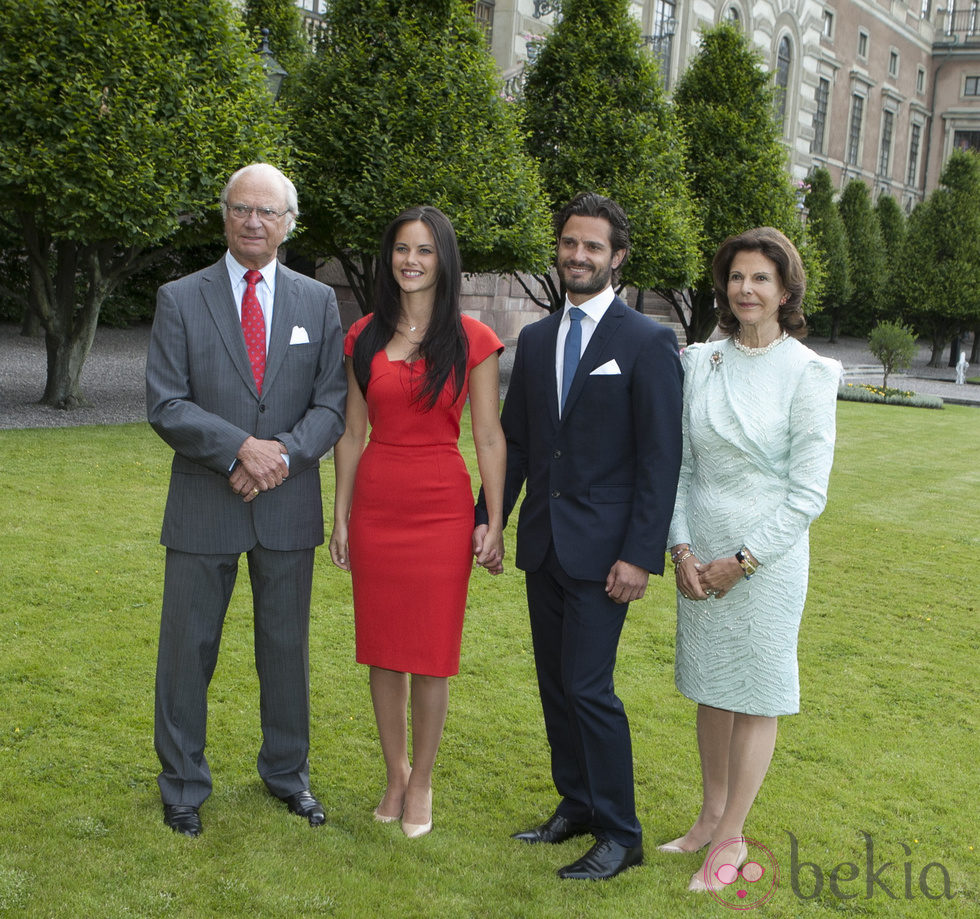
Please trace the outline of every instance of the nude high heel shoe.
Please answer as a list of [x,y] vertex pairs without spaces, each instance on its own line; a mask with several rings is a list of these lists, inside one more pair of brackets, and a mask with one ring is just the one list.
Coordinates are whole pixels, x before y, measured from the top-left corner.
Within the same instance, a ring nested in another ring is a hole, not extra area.
[[379,812],[380,804],[374,809],[373,814],[374,820],[380,823],[389,824],[398,821],[402,814],[394,815],[384,815]]
[[[734,881],[737,875],[733,874],[731,878],[726,879],[723,873],[721,877],[713,876],[706,883],[704,867],[693,875],[687,889],[691,892],[699,892],[718,891]],[[743,839],[737,852],[734,862],[724,863],[717,860],[716,876],[719,868],[724,868],[726,872],[737,871],[747,859],[747,848]]]
[[657,851],[670,854],[693,854],[701,851],[706,848],[709,843],[706,843],[695,849],[685,848],[678,844],[683,837],[681,837],[672,841],[661,844],[657,846]]
[[380,808],[384,802],[388,794],[387,788],[378,806],[373,810],[373,817],[375,821],[386,824],[393,823],[400,820],[404,806],[402,803],[402,808],[397,815],[388,815],[380,813]]
[[430,818],[427,823],[421,824],[411,824],[402,819],[402,830],[407,838],[418,838],[431,832],[433,825],[431,814],[432,812],[432,791],[430,787],[428,794],[428,799],[430,814]]

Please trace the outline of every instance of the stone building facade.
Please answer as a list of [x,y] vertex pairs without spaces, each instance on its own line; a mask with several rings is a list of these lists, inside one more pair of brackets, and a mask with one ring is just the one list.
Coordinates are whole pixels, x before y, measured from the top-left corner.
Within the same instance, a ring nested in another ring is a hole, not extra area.
[[[668,93],[698,50],[700,30],[724,20],[734,21],[749,37],[776,84],[789,172],[800,182],[817,166],[827,167],[837,188],[858,177],[871,188],[873,198],[890,193],[907,213],[937,186],[942,166],[955,147],[980,148],[980,0],[946,0],[948,7],[935,7],[936,0],[631,0],[631,9],[640,26],[644,44],[659,58]],[[526,67],[560,14],[560,3],[543,0],[471,0],[499,69],[505,94],[519,96]],[[512,278],[483,276],[466,279],[466,310],[491,324],[502,337],[513,340],[522,326],[542,314]],[[313,30],[328,0],[297,0]],[[344,301],[343,275],[330,268],[324,275]],[[645,309],[669,321],[669,312],[648,304]]]

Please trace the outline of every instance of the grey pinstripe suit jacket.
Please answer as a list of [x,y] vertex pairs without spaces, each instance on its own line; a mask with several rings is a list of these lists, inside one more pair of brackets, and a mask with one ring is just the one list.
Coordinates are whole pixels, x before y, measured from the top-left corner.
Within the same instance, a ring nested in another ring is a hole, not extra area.
[[[342,349],[342,332],[333,288],[278,265],[272,324],[262,396],[256,390],[224,258],[215,265],[160,287],[147,360],[147,412],[150,425],[175,450],[161,540],[165,546],[185,552],[204,554],[241,553],[259,544],[274,551],[311,548],[325,541],[318,462],[344,431],[346,383]],[[283,441],[289,453],[289,474],[283,484],[246,504],[228,485],[229,470],[247,436]],[[294,326],[306,330],[309,343],[289,344]]]

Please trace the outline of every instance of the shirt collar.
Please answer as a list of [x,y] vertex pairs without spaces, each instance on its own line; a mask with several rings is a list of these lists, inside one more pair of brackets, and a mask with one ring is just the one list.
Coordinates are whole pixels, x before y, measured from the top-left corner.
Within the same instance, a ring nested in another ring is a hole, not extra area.
[[[225,257],[225,263],[233,285],[240,283],[244,283],[243,279],[245,273],[248,269],[237,261],[230,251],[228,250]],[[278,261],[274,259],[260,269],[259,268],[264,280],[271,290],[274,286]]]
[[[593,297],[579,306],[595,323],[599,322],[604,314],[615,298],[615,293],[612,286],[608,286]],[[573,306],[568,299],[566,294],[564,309],[563,320],[567,316],[569,309]]]

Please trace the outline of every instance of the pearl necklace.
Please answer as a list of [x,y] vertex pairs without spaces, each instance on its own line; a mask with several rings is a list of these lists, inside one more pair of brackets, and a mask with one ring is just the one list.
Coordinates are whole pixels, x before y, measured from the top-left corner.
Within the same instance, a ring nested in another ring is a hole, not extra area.
[[747,355],[754,356],[758,356],[766,354],[771,351],[789,337],[787,331],[783,331],[779,336],[767,345],[762,347],[751,347],[744,344],[739,340],[738,331],[732,338],[733,344],[737,350]]

